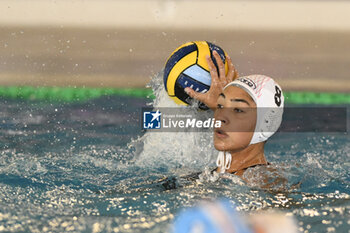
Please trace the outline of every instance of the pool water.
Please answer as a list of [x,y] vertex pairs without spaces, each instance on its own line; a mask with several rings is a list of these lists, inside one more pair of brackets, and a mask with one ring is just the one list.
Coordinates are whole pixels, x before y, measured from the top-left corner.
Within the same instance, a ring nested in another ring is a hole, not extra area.
[[[273,187],[269,189],[264,189],[254,186],[254,180],[248,185],[237,177],[230,175],[215,182],[204,180],[200,183],[180,179],[183,175],[201,171],[213,166],[217,153],[212,144],[212,134],[195,132],[179,133],[159,133],[145,132],[141,130],[141,107],[151,105],[161,107],[174,105],[166,96],[158,77],[151,84],[156,96],[156,100],[118,96],[107,96],[83,102],[67,103],[25,100],[0,99],[0,204],[0,231],[37,232],[169,232],[172,221],[180,209],[192,206],[204,199],[228,198],[243,213],[274,209],[296,218],[299,230],[303,232],[349,232],[350,218],[350,155],[350,139],[348,134],[340,133],[278,133],[272,137],[266,145],[266,156],[273,166],[279,168],[288,181],[286,188]],[[175,189],[168,190],[161,184],[165,177],[169,179],[177,178]],[[246,171],[250,174],[260,174],[261,168],[257,167]]]

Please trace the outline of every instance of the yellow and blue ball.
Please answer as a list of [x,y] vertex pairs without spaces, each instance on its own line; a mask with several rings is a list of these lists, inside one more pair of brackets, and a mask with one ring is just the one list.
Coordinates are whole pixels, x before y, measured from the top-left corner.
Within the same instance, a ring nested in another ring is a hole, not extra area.
[[[204,93],[209,90],[211,83],[211,77],[208,64],[205,56],[209,55],[212,59],[216,67],[218,66],[212,53],[215,49],[220,56],[225,66],[226,75],[228,70],[228,65],[226,59],[226,53],[218,46],[212,43],[205,41],[195,41],[193,42],[189,42],[184,44],[179,47],[171,54],[166,63],[164,71],[164,82],[165,88],[170,98],[174,100],[176,104],[185,105],[192,104],[192,98],[183,90],[187,87],[190,87],[198,92]],[[208,109],[202,102],[198,105],[202,109]]]

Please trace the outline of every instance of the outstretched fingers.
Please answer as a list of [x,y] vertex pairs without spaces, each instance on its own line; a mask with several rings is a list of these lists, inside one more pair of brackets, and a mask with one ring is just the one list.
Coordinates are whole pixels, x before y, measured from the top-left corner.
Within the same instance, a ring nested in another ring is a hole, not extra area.
[[239,74],[236,68],[234,66],[234,76],[233,80],[237,79],[239,76]]
[[216,67],[213,62],[209,55],[207,55],[206,58],[208,64],[211,77],[212,81],[212,84],[210,85],[217,85],[219,83],[219,79]]
[[216,61],[218,65],[219,72],[219,76],[221,80],[222,81],[226,79],[225,74],[225,67],[223,62],[220,56],[217,51],[214,50],[213,52],[213,56],[214,56]]
[[228,83],[233,81],[234,80],[238,77],[238,73],[234,66],[230,57],[230,56],[227,55],[227,56],[226,60],[227,58],[228,68],[228,73],[226,78],[227,78]]
[[205,94],[198,92],[194,91],[192,88],[188,87],[187,86],[184,90],[190,97],[202,102],[206,101],[205,100]]

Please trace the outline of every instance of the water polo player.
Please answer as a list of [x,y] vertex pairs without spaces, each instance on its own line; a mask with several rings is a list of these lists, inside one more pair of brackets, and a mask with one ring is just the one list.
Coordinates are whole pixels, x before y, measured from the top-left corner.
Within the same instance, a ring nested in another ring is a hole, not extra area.
[[218,70],[209,56],[207,56],[207,61],[209,66],[212,83],[208,92],[204,93],[195,92],[192,88],[185,88],[186,93],[193,98],[202,102],[215,111],[214,115],[215,119],[221,121],[221,127],[214,130],[214,144],[219,153],[216,163],[218,167],[216,171],[222,173],[230,173],[242,176],[246,169],[255,166],[268,164],[264,154],[264,147],[266,140],[276,132],[280,125],[283,113],[284,99],[281,87],[271,78],[263,75],[253,75],[237,78],[238,75],[229,57],[227,58],[229,62],[229,69],[226,76],[223,62],[215,50],[213,53],[218,65]]

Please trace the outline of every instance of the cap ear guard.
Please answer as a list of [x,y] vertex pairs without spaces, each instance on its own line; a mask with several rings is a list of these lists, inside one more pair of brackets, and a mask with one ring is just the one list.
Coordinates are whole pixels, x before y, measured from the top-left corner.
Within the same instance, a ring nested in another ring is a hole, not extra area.
[[260,110],[260,114],[262,115],[261,120],[257,121],[257,125],[255,129],[255,131],[251,140],[250,145],[265,141],[275,133],[278,129],[281,123],[282,119],[283,112],[283,108],[272,108],[268,107],[270,108],[264,108]]
[[255,130],[251,140],[250,145],[265,141],[275,133],[278,129],[281,123],[282,119],[284,103],[284,98],[282,90],[278,84],[271,78],[263,75],[251,75],[239,78],[228,84],[224,88],[224,89],[231,85],[240,87],[248,93],[252,98],[255,102],[257,107],[257,118]]

